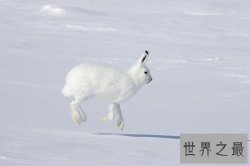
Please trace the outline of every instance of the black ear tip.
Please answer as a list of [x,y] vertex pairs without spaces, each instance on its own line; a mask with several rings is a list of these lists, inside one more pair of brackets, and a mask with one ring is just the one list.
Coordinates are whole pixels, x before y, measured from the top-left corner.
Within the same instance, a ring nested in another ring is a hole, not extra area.
[[149,54],[149,53],[146,49],[145,54]]

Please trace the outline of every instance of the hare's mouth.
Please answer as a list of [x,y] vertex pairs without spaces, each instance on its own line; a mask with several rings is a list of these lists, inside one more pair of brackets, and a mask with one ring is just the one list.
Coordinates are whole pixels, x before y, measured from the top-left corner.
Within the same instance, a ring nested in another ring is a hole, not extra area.
[[152,78],[150,77],[147,83],[148,85],[152,80]]

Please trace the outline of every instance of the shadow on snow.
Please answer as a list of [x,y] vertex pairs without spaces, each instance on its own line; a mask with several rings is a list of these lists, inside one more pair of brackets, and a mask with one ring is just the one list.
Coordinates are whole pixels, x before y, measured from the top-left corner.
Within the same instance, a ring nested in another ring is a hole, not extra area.
[[112,133],[94,133],[97,135],[104,135],[111,136],[109,135],[114,136],[118,136],[133,137],[148,138],[160,138],[175,139],[180,139],[180,136],[165,135],[161,135],[147,134],[128,134]]

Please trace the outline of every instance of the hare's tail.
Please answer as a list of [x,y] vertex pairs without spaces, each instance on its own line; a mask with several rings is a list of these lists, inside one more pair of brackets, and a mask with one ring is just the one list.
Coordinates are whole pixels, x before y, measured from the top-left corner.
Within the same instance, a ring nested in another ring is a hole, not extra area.
[[63,89],[62,88],[62,93],[65,97],[69,97],[73,95],[72,94],[66,85],[65,85]]

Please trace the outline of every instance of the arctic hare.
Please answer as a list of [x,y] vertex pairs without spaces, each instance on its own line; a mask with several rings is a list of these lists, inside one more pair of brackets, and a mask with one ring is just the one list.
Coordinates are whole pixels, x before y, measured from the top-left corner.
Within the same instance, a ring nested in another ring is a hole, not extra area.
[[72,97],[75,99],[71,102],[70,107],[71,115],[73,120],[76,124],[80,124],[81,122],[86,121],[86,116],[80,104],[83,101],[91,97],[102,97],[106,99],[110,102],[108,114],[104,116],[99,119],[103,122],[114,119],[116,114],[117,120],[117,125],[120,130],[123,130],[124,124],[122,113],[120,107],[120,103],[124,102],[135,94],[143,85],[147,84],[152,81],[149,69],[145,66],[149,56],[148,51],[145,51],[145,53],[129,70],[125,71],[118,69],[100,65],[92,64],[84,64],[74,67],[68,74],[66,78],[66,82],[62,92],[65,97]]

